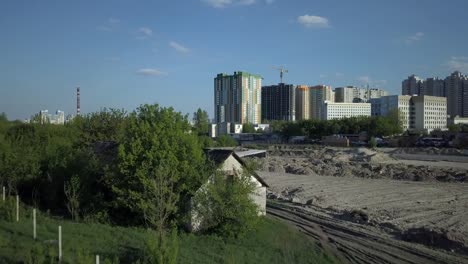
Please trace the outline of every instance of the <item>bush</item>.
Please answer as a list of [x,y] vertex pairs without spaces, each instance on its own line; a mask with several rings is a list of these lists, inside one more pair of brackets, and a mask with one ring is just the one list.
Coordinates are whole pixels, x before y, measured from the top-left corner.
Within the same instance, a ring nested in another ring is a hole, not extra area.
[[255,190],[255,186],[247,173],[236,175],[226,175],[222,172],[216,172],[209,181],[209,184],[205,186],[198,192],[194,198],[194,211],[199,216],[200,224],[200,230],[202,231],[215,233],[228,238],[236,238],[241,236],[255,228],[259,218],[257,205],[252,200],[251,195]]
[[0,219],[8,221],[13,221],[15,220],[16,212],[16,202],[14,198],[8,197],[7,197],[5,201],[0,201]]
[[166,234],[162,240],[163,241],[159,241],[158,236],[154,232],[150,232],[147,239],[146,243],[145,252],[145,263],[152,264],[173,264],[177,263],[177,259],[179,248],[177,230],[173,229],[170,235]]
[[216,143],[216,147],[233,147],[237,146],[237,141],[232,138],[231,136],[227,135],[222,135],[218,137],[217,136]]
[[369,141],[369,147],[372,148],[376,148],[377,146],[377,142],[375,138],[373,137],[371,137]]

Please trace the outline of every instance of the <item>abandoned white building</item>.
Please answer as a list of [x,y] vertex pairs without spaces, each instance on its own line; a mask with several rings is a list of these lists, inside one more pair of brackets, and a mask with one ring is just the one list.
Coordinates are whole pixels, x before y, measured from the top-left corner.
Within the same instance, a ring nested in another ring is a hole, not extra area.
[[[221,171],[227,176],[238,176],[245,172],[246,166],[245,162],[232,150],[220,149],[212,149],[206,151],[207,157],[215,163],[220,171]],[[250,179],[255,185],[255,190],[250,196],[253,202],[257,205],[258,213],[260,215],[266,215],[266,189],[268,186],[266,182],[259,176],[255,172],[251,172]],[[187,227],[192,231],[198,231],[200,228],[201,218],[193,208],[190,213],[190,222]],[[205,184],[205,185],[210,183],[210,178]],[[203,187],[203,186],[198,190],[199,192]]]

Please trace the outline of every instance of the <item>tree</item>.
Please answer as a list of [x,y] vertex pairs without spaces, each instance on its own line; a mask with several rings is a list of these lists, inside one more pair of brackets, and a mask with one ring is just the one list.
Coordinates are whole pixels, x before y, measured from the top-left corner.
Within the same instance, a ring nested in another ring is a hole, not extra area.
[[8,122],[8,119],[6,113],[2,112],[1,114],[0,112],[0,122]]
[[256,131],[254,127],[251,123],[245,123],[244,125],[243,123],[242,132],[245,133],[256,133]]
[[391,129],[389,132],[392,133],[389,135],[394,135],[403,133],[403,127],[402,125],[403,121],[401,118],[401,114],[399,110],[397,109],[395,109],[390,111],[386,117]]
[[[115,198],[116,209],[124,216],[121,220],[129,224],[145,224],[150,227],[156,229],[159,242],[165,239],[165,231],[175,223],[177,213],[181,211],[187,203],[190,197],[206,178],[205,159],[201,146],[196,135],[190,133],[191,127],[186,117],[172,108],[164,108],[156,105],[142,105],[137,110],[130,114],[125,130],[126,131],[119,148],[116,175],[110,175],[109,184],[112,188]],[[157,243],[162,246],[165,243]]]
[[209,118],[208,113],[200,108],[199,107],[197,111],[193,113],[193,120],[194,132],[195,132],[199,135],[207,135],[209,131]]
[[69,126],[77,128],[80,134],[76,146],[81,147],[91,147],[95,142],[104,141],[110,141],[119,142],[122,136],[125,123],[127,119],[127,113],[124,109],[103,108],[102,111],[75,117]]
[[227,135],[222,135],[216,138],[216,147],[233,147],[237,146],[237,141],[232,138],[231,136]]
[[373,137],[371,137],[369,141],[369,147],[374,148],[378,147],[377,146],[377,142],[375,138]]
[[64,192],[67,199],[67,208],[70,214],[75,221],[79,219],[80,211],[80,204],[81,186],[79,177],[77,175],[73,175],[70,179],[69,181],[65,182],[64,187]]
[[460,125],[454,124],[452,124],[448,126],[448,129],[450,132],[457,133],[461,132],[462,128]]
[[217,171],[210,178],[207,184],[202,187],[196,195],[193,202],[194,210],[201,218],[200,229],[209,232],[214,232],[226,237],[239,237],[245,234],[256,226],[259,218],[257,205],[253,201],[251,196],[255,189],[255,185],[251,180],[247,169],[244,173],[235,172],[235,175],[227,175],[221,171]]

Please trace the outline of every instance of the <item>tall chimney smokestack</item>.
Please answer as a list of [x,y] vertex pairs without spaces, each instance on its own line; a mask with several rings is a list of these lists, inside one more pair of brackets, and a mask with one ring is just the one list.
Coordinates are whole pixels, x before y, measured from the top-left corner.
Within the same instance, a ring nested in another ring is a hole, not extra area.
[[77,103],[76,114],[79,115],[80,115],[80,87],[77,87]]

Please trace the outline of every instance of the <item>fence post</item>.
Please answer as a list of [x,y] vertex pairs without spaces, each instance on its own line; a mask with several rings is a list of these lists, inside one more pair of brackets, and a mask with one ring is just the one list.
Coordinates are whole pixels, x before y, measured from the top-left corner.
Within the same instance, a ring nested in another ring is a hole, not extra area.
[[59,235],[58,233],[58,239],[59,255],[59,262],[63,261],[62,260],[62,228],[60,225],[58,228]]
[[3,201],[5,201],[5,200],[6,196],[5,198],[6,193],[5,190],[5,186],[3,186],[3,194],[2,198],[3,196]]
[[100,259],[99,255],[96,255],[96,264],[100,264]]
[[33,237],[35,241],[37,237],[36,226],[36,209],[33,209]]
[[17,195],[16,198],[17,198],[16,201],[16,221],[19,222],[19,195]]

